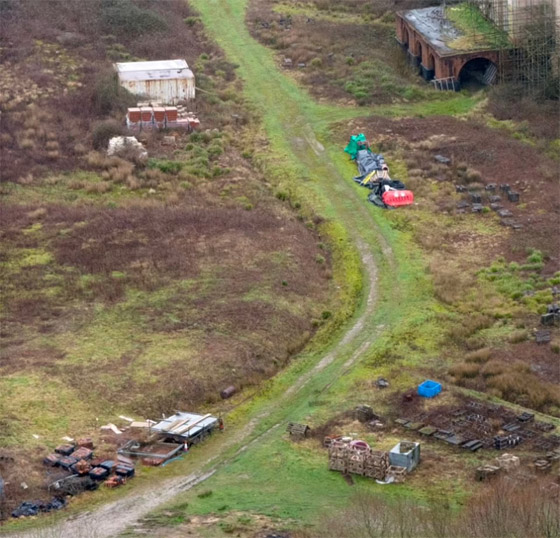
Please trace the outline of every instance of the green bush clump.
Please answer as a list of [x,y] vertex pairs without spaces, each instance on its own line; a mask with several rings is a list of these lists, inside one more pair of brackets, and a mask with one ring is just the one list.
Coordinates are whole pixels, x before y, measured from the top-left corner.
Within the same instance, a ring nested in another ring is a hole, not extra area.
[[104,31],[118,35],[123,33],[132,37],[136,37],[147,34],[152,33],[162,32],[168,29],[166,21],[159,15],[152,10],[139,8],[129,0],[102,0],[101,9],[101,19]]
[[93,90],[91,99],[95,111],[101,115],[107,115],[115,111],[124,112],[128,106],[133,106],[136,102],[136,97],[130,92],[119,84],[116,74],[111,72],[100,76]]
[[158,168],[161,172],[176,175],[181,171],[183,167],[183,163],[178,161],[165,160],[151,159],[148,164],[149,168]]
[[114,120],[107,120],[99,123],[94,126],[92,134],[92,142],[95,149],[106,149],[108,142],[112,137],[123,135],[123,127],[119,123]]

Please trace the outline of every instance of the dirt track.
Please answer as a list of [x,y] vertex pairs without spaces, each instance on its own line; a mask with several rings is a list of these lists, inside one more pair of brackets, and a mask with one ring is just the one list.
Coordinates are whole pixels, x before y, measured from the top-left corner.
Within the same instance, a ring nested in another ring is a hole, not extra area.
[[[106,504],[89,512],[80,514],[46,529],[10,534],[18,538],[75,537],[93,538],[112,537],[132,527],[150,512],[167,503],[177,495],[208,479],[239,454],[249,448],[289,419],[289,405],[297,398],[300,402],[315,396],[312,390],[305,390],[312,380],[338,360],[337,366],[329,376],[328,383],[322,390],[327,389],[339,377],[345,374],[373,342],[380,328],[372,324],[376,298],[377,271],[372,250],[373,243],[379,243],[389,266],[393,264],[391,248],[373,231],[374,224],[365,228],[362,223],[371,221],[371,216],[364,200],[341,175],[336,166],[316,137],[312,123],[315,119],[311,113],[300,107],[291,99],[291,94],[275,90],[274,98],[276,107],[269,113],[280,119],[286,110],[291,107],[291,114],[297,121],[282,123],[284,140],[290,146],[294,156],[301,164],[320,179],[322,188],[350,233],[361,257],[363,275],[364,305],[359,316],[352,321],[336,343],[304,371],[300,372],[297,381],[279,398],[272,399],[261,407],[261,411],[250,419],[245,425],[235,430],[229,430],[220,442],[218,454],[209,459],[200,467],[205,470],[184,476],[152,482],[149,489],[134,489],[126,497]],[[272,416],[276,423],[258,436],[252,434]],[[246,78],[270,85],[270,80],[249,72]],[[239,38],[251,40],[247,32],[237,27],[233,30]],[[236,2],[217,0],[226,6]],[[271,67],[270,75],[282,77],[278,72],[274,74]],[[223,456],[226,452],[230,454],[235,450],[233,456]],[[243,51],[246,43],[240,43]],[[280,107],[283,99],[286,107]]]
[[[210,478],[233,458],[223,459],[217,456],[207,462],[211,467],[203,473],[195,473],[155,483],[150,490],[134,490],[124,498],[104,505],[92,511],[81,514],[47,529],[38,530],[8,535],[15,538],[52,538],[56,537],[81,538],[106,538],[115,536],[134,525],[145,515],[168,502],[179,494]],[[373,257],[364,243],[357,243],[363,265],[364,275],[368,282],[368,293],[365,309],[345,333],[336,346],[327,353],[284,394],[281,400],[270,402],[266,409],[254,418],[243,428],[223,438],[223,448],[239,445],[234,457],[247,449],[280,425],[276,424],[257,437],[249,441],[251,434],[260,422],[264,421],[272,411],[276,411],[289,399],[304,389],[311,379],[330,364],[335,358],[340,348],[352,342],[360,333],[366,320],[372,315],[375,305],[377,272]],[[374,334],[359,346],[344,364],[345,369],[343,373],[356,361],[364,350],[373,342]]]
[[[311,380],[333,362],[344,348],[352,344],[362,333],[373,313],[376,300],[377,271],[373,256],[368,245],[356,236],[356,243],[362,262],[364,278],[364,289],[368,290],[364,308],[361,314],[348,328],[336,344],[306,372],[302,372],[297,381],[283,395],[281,399],[272,401],[243,427],[237,430],[229,431],[223,438],[221,453],[232,447],[238,447],[232,458],[225,458],[218,455],[206,461],[205,471],[152,483],[150,490],[143,489],[133,490],[124,498],[106,504],[90,512],[86,512],[48,528],[8,535],[20,538],[43,538],[60,537],[99,538],[112,537],[135,525],[142,518],[155,509],[167,503],[179,494],[190,489],[209,478],[238,454],[248,449],[262,438],[277,428],[281,423],[275,424],[260,435],[251,439],[251,434],[256,430],[257,426],[268,418],[270,414],[282,408],[282,404],[291,401],[297,395],[306,396],[302,392]],[[320,161],[321,166],[327,166],[335,184],[339,186],[345,183],[317,140],[310,125],[301,126],[303,137],[313,154],[313,158]],[[342,369],[338,375],[345,374],[371,344],[376,336],[375,332],[369,332],[366,340],[355,343],[354,350],[350,357],[341,365]],[[367,218],[363,201],[349,188],[347,195],[356,203],[355,211]],[[391,251],[389,245],[383,244],[384,255],[391,261]],[[335,376],[323,390],[327,388],[335,381]],[[292,144],[298,144],[296,138],[292,137]]]

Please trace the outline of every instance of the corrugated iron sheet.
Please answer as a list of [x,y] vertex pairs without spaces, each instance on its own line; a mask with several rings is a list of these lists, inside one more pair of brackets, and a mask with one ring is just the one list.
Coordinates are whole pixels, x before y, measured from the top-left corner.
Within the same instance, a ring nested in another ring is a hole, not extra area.
[[156,101],[166,104],[173,104],[182,101],[195,99],[195,82],[194,75],[192,79],[178,79],[146,80],[121,81],[121,85],[127,89],[133,94],[145,96],[150,99]]

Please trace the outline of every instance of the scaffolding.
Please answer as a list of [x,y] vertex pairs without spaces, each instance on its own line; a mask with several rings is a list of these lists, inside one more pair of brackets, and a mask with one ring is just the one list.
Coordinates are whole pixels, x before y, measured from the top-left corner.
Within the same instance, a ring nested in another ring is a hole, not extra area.
[[499,52],[498,78],[498,82],[514,82],[524,89],[526,93],[541,93],[549,90],[558,83],[560,71],[560,14],[554,0],[467,0],[459,3],[447,4],[445,8],[446,14],[461,30],[465,39],[475,49],[491,48]]

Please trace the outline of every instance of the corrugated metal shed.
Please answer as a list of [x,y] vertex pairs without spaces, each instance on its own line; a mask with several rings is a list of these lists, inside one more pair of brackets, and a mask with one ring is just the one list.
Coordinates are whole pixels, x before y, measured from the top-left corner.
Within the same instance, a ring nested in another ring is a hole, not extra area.
[[174,104],[180,101],[195,99],[195,78],[187,63],[183,58],[174,60],[118,63],[114,64],[116,70],[118,74],[120,84],[131,92],[165,104]]

